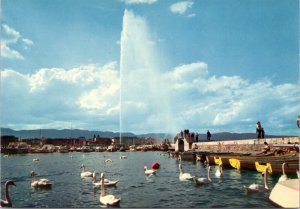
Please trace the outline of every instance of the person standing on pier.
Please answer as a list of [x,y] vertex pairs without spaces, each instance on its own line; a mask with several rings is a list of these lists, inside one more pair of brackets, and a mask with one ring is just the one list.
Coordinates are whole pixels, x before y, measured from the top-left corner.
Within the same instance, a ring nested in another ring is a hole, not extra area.
[[207,131],[207,140],[210,141],[211,135],[210,131],[208,129]]
[[261,125],[260,121],[258,121],[256,125],[256,133],[258,133],[257,138],[264,138],[264,131]]

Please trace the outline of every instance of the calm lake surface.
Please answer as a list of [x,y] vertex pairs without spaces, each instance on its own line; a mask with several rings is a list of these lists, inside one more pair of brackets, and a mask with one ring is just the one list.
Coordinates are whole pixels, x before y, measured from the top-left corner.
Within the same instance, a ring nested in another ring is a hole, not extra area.
[[[179,180],[179,176],[178,161],[162,152],[115,152],[111,153],[107,152],[96,152],[86,153],[75,152],[71,153],[35,154],[15,155],[11,155],[7,157],[1,154],[1,179],[2,199],[4,196],[4,184],[7,179],[13,179],[17,187],[10,187],[10,195],[13,201],[13,207],[23,208],[32,207],[78,208],[82,207],[87,208],[107,207],[100,204],[99,199],[100,189],[94,189],[92,183],[92,178],[80,178],[81,164],[86,165],[86,171],[96,171],[98,180],[100,177],[99,172],[104,172],[105,178],[112,179],[118,179],[119,181],[116,187],[106,187],[106,192],[121,198],[120,207],[127,207],[138,208],[142,207],[161,208],[171,208],[181,207],[188,208],[192,207],[201,208],[222,207],[227,208],[237,207],[241,208],[250,207],[274,207],[268,200],[269,193],[258,193],[248,194],[243,190],[243,185],[249,185],[255,182],[263,184],[263,180],[262,175],[254,171],[240,171],[233,169],[224,169],[221,179],[216,178],[214,174],[216,167],[212,165],[211,170],[212,184],[201,186],[197,186],[191,181],[184,182]],[[183,170],[199,177],[206,177],[207,172],[205,166],[199,162],[182,161]],[[53,184],[52,189],[48,190],[35,189],[31,188],[31,171],[35,171],[37,174],[36,178],[48,178]],[[143,165],[150,167],[153,162],[159,162],[161,166],[156,175],[148,177],[144,175]],[[273,188],[280,175],[269,175],[268,182],[271,190]],[[103,160],[109,158],[113,161],[109,164],[105,165]],[[128,159],[120,159],[121,155],[126,155]],[[39,158],[39,162],[34,162],[32,158]]]

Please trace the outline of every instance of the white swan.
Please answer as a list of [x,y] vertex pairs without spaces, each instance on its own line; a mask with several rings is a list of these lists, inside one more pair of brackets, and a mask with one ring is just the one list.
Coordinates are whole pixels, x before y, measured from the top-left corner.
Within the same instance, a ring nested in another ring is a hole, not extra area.
[[38,158],[34,158],[33,161],[39,161],[39,159]]
[[31,183],[31,187],[39,187],[48,188],[52,186],[52,183],[49,183],[49,180],[44,178],[42,179],[36,180],[35,177],[35,172],[33,171],[31,171],[32,182]]
[[210,164],[208,156],[206,156],[206,160],[204,161],[204,165],[209,165]]
[[105,164],[112,162],[112,160],[111,159],[107,159],[103,162],[105,162]]
[[217,169],[215,173],[215,175],[218,179],[219,178],[222,176],[223,171],[222,167],[222,163],[220,163],[217,167]]
[[151,175],[156,174],[156,170],[151,169],[147,169],[147,166],[144,166],[144,173],[147,175]]
[[93,175],[93,173],[88,171],[85,171],[85,166],[83,163],[81,166],[82,170],[81,174],[80,172],[81,177],[92,177]]
[[101,184],[102,182],[101,189],[100,199],[100,203],[101,203],[105,205],[110,205],[110,206],[114,205],[118,205],[121,199],[119,198],[117,198],[113,195],[107,195],[105,194],[104,179],[104,175],[105,174],[101,173]]
[[[115,180],[115,181],[107,179],[104,179],[104,186],[116,186],[116,185],[119,181],[120,180]],[[100,180],[100,183],[102,183],[102,180]]]
[[211,183],[212,181],[210,177],[210,168],[212,167],[208,166],[207,167],[207,178],[203,177],[198,178],[198,179],[194,177],[193,179],[197,185],[202,185]]
[[94,187],[101,187],[101,183],[102,184],[99,180],[99,182],[96,181],[96,172],[94,171],[92,176],[93,178],[92,182]]
[[127,159],[127,156],[120,156],[120,159]]
[[12,207],[12,200],[10,198],[9,194],[8,189],[10,185],[16,186],[12,180],[8,180],[7,182],[6,180],[5,187],[5,198],[7,199],[3,200],[1,198],[1,207]]
[[284,162],[282,165],[282,171],[283,173],[280,177],[278,181],[278,182],[285,181],[289,179],[286,174],[285,171],[285,165],[288,163]]
[[[120,180],[112,181],[114,180],[104,179],[104,186],[116,186],[116,185],[119,181]],[[102,182],[101,178],[99,182],[97,182],[96,177],[96,173],[94,170],[93,175],[93,179],[92,184],[93,182],[94,187],[101,187],[102,183]]]
[[180,181],[193,180],[193,178],[196,176],[193,176],[189,173],[185,173],[183,172],[181,163],[179,163],[179,173],[180,171],[179,176]]
[[264,185],[262,185],[254,183],[247,187],[245,185],[244,187],[247,193],[248,192],[265,192],[269,190],[269,188],[267,182],[267,167],[262,175],[264,175]]

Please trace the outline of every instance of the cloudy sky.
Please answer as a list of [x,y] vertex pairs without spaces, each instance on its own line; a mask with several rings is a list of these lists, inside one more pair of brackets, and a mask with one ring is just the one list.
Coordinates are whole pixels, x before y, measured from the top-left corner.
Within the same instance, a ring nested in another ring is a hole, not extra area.
[[161,0],[1,0],[1,7],[1,126],[16,129],[63,128],[75,128],[91,130],[126,131],[137,133],[162,132],[176,133],[186,128],[204,134],[208,128],[212,132],[255,132],[255,124],[259,119],[267,134],[281,134],[298,135],[296,120],[299,110],[299,65],[298,61],[299,47],[299,0],[191,0],[185,1]]

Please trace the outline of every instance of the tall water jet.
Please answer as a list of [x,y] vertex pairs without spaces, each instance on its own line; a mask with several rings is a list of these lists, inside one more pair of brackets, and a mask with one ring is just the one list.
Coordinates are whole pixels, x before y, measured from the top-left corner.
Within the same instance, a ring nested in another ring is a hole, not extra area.
[[157,57],[156,43],[152,38],[149,28],[145,19],[136,15],[131,11],[125,10],[123,18],[123,28],[121,33],[120,50],[120,84],[121,88],[120,95],[120,138],[122,137],[121,132],[128,132],[140,133],[151,132],[167,132],[171,123],[171,118],[167,87],[167,83],[163,78],[161,70],[160,58]]

